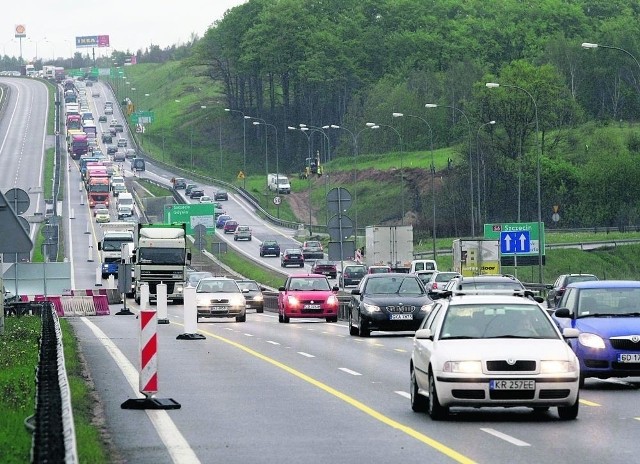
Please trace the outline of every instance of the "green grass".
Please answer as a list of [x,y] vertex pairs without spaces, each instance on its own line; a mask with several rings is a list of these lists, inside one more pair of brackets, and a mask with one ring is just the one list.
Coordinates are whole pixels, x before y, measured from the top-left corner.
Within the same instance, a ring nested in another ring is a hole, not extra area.
[[136,182],[141,185],[145,189],[146,189],[150,196],[159,197],[172,196],[171,190],[157,185],[145,179],[137,179]]

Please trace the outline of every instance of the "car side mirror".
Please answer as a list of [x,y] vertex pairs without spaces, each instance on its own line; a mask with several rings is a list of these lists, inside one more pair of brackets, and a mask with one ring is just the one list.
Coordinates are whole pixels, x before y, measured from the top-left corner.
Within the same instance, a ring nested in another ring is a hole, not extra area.
[[569,309],[569,308],[564,307],[562,308],[557,308],[554,313],[555,317],[562,318],[572,318],[573,316]]
[[431,340],[433,339],[433,335],[431,331],[432,330],[427,328],[425,329],[420,329],[416,331],[415,336],[416,339],[427,340]]
[[351,292],[352,295],[360,295],[360,290],[358,289],[352,289]]
[[578,338],[580,334],[579,330],[575,328],[565,328],[562,330],[562,334],[565,339],[574,338]]
[[277,289],[281,292],[284,292],[286,290],[284,286],[282,286]]
[[339,292],[339,288],[337,285],[332,287],[332,291],[335,293]]

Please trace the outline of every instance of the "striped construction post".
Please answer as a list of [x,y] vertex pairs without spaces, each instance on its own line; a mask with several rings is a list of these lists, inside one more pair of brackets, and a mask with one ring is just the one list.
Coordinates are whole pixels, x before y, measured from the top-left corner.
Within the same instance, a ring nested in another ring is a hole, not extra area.
[[121,409],[180,409],[181,405],[172,399],[161,399],[154,397],[158,390],[158,349],[157,326],[157,318],[156,311],[142,308],[139,313],[140,327],[140,357],[139,390],[145,397],[130,399],[121,404]]
[[178,335],[175,339],[182,340],[198,340],[207,338],[204,335],[197,333],[197,312],[196,291],[195,287],[188,286],[183,288],[184,308],[184,325],[185,333]]
[[158,376],[157,369],[158,365],[157,352],[158,345],[157,340],[157,315],[155,310],[143,309],[139,313],[140,327],[140,352],[141,356],[139,382],[139,391],[148,397],[155,395],[158,391]]
[[150,305],[149,303],[150,299],[149,294],[149,287],[148,283],[144,282],[140,284],[140,308],[141,310],[148,309]]

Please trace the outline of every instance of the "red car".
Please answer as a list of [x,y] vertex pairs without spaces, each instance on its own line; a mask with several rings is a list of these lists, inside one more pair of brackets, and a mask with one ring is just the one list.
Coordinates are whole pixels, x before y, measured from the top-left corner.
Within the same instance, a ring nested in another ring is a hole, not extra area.
[[327,322],[337,322],[338,318],[339,302],[337,294],[339,289],[336,285],[332,288],[326,276],[314,274],[295,274],[289,276],[283,286],[279,288],[278,303],[279,323],[288,323],[291,318],[325,318]]
[[316,274],[322,274],[334,279],[337,277],[337,268],[336,264],[330,261],[326,260],[316,260],[311,267],[311,273]]
[[238,226],[238,222],[234,220],[228,220],[224,223],[223,230],[225,234],[226,234],[235,232]]

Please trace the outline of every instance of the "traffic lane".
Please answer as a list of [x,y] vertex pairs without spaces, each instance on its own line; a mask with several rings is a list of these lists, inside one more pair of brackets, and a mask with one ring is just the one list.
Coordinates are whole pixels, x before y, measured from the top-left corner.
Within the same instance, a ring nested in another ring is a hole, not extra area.
[[[137,398],[141,395],[132,389],[121,369],[100,340],[80,318],[68,318],[81,344],[83,356],[92,381],[101,401],[102,410],[109,434],[115,448],[125,461],[145,464],[172,463],[170,455],[146,413],[142,411],[121,409],[121,404],[129,399]],[[87,318],[102,330],[134,366],[139,366],[138,341],[139,337],[138,332],[139,323],[135,316],[118,316],[116,315]]]
[[[171,398],[181,404],[181,410],[170,413],[173,421],[203,462],[250,462],[342,462],[347,455],[351,459],[365,459],[369,462],[440,462],[442,454],[409,434],[396,432],[391,421],[376,419],[367,406],[345,400],[343,394],[286,364],[257,351],[243,343],[230,341],[224,326],[250,326],[246,323],[222,322],[214,331],[212,325],[200,329],[207,340],[189,341],[175,339],[185,329],[177,323],[158,326],[159,380],[161,386],[157,398]],[[132,318],[123,315],[93,319],[118,346],[129,345],[123,349],[131,361],[131,346],[135,344],[121,326],[129,325]],[[341,439],[347,432],[357,430],[357,440]],[[372,451],[382,446],[385,450],[384,456],[372,456]],[[107,401],[119,401],[103,391],[101,395]]]
[[[259,351],[269,350],[269,355],[301,370],[312,365],[314,377],[348,392],[353,397],[369,404],[384,414],[410,426],[476,459],[477,449],[482,449],[490,442],[493,448],[479,461],[492,460],[502,462],[516,450],[523,456],[514,462],[528,462],[532,458],[552,458],[546,455],[549,446],[549,424],[556,428],[552,434],[559,436],[551,442],[571,443],[573,451],[584,459],[583,449],[588,449],[593,425],[590,420],[594,413],[593,401],[583,400],[581,416],[585,421],[560,422],[555,408],[544,414],[533,414],[530,408],[456,409],[451,419],[443,423],[434,423],[425,415],[411,412],[408,397],[408,358],[398,364],[395,357],[398,340],[406,349],[410,344],[402,342],[407,337],[386,335],[369,339],[352,338],[352,346],[340,342],[346,332],[332,330],[337,324],[301,322],[297,324],[280,324],[278,328],[268,328],[261,337],[258,326],[250,325],[256,318],[249,317],[248,324],[238,328],[233,324],[204,324],[210,333],[219,328],[223,336],[245,344],[253,343],[252,348]],[[476,438],[467,446],[458,445],[455,440],[457,429],[455,424],[463,424],[465,436],[472,434]],[[612,419],[605,415],[596,420],[606,428]],[[575,441],[574,434],[588,438]],[[259,321],[269,316],[257,315]],[[327,364],[317,361],[329,358]],[[342,384],[343,377],[347,379],[347,384]],[[345,375],[333,375],[339,371]],[[336,358],[334,351],[340,354]]]

